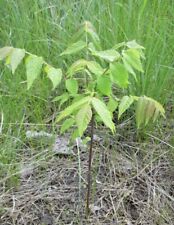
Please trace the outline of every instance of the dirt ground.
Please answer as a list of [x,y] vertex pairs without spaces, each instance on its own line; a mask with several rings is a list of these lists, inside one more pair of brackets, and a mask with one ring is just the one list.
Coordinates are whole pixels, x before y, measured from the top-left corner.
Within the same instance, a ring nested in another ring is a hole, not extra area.
[[22,159],[23,165],[21,169],[17,175],[20,179],[18,185],[9,189],[6,188],[9,177],[4,178],[0,182],[0,224],[5,225],[11,224],[18,225],[57,225],[93,224],[98,225],[102,224],[107,225],[174,225],[174,173],[171,159],[173,148],[169,143],[173,135],[173,129],[170,122],[167,126],[168,130],[165,134],[163,139],[159,138],[159,132],[157,136],[149,134],[147,139],[139,143],[134,139],[135,133],[132,131],[126,132],[126,136],[119,131],[115,137],[110,136],[107,130],[99,134],[100,139],[95,141],[92,164],[93,170],[91,203],[90,207],[91,211],[87,219],[85,215],[86,188],[87,182],[88,154],[88,149],[81,149],[79,155],[76,146],[73,150],[75,154],[71,156],[60,156],[47,149],[40,151],[31,151],[30,148],[21,151],[19,155]]

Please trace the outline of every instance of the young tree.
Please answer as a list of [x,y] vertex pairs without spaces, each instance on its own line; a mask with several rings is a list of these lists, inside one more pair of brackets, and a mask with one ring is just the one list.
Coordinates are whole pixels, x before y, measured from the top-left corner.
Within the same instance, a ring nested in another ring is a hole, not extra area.
[[141,125],[145,125],[150,121],[155,121],[159,114],[165,117],[165,111],[161,104],[151,98],[144,96],[139,97],[126,95],[119,98],[114,91],[116,86],[120,91],[119,97],[122,89],[128,88],[129,82],[129,77],[133,76],[135,80],[137,79],[136,72],[143,72],[141,60],[145,58],[143,52],[144,48],[134,41],[124,42],[117,44],[111,48],[106,50],[102,50],[100,40],[93,26],[90,22],[84,22],[76,33],[72,38],[73,42],[69,45],[65,51],[61,53],[60,57],[65,57],[82,52],[83,57],[79,59],[69,66],[63,73],[61,68],[57,69],[45,62],[42,57],[39,57],[21,49],[10,47],[4,47],[0,49],[0,60],[5,60],[7,66],[11,69],[14,75],[19,64],[25,59],[27,82],[27,88],[30,89],[36,78],[40,75],[41,71],[44,71],[53,84],[53,89],[57,88],[60,83],[65,84],[65,89],[62,95],[56,97],[53,101],[59,101],[61,107],[63,103],[67,102],[68,106],[62,110],[56,120],[57,124],[63,121],[61,128],[61,134],[71,129],[72,126],[75,127],[72,134],[72,138],[82,137],[91,122],[90,135],[90,143],[88,169],[87,204],[86,205],[88,215],[89,207],[91,183],[91,165],[94,129],[95,123],[103,123],[114,134],[116,130],[113,120],[113,113],[118,107],[118,120],[126,110],[135,102],[137,103],[136,112],[136,120],[138,129]]

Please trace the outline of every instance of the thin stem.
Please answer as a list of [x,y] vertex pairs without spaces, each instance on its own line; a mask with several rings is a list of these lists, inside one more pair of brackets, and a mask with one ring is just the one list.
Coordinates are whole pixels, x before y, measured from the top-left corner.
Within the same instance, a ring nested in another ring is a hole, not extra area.
[[87,180],[88,178],[87,193],[86,208],[86,215],[88,216],[90,211],[89,206],[90,199],[91,189],[91,170],[92,156],[93,144],[94,128],[94,112],[92,112],[91,127],[90,135],[91,137],[90,145],[89,154],[88,169],[88,175]]
[[[88,48],[86,48],[86,60],[90,59],[89,58],[89,55]],[[88,36],[86,31],[85,36],[86,41],[85,39],[86,43],[86,46],[88,46]],[[88,77],[87,73],[85,77],[86,81],[86,86],[87,88],[89,81],[88,82]]]
[[78,153],[78,168],[79,182],[79,204],[81,208],[81,164],[80,153],[79,140],[80,139],[76,138],[76,142]]

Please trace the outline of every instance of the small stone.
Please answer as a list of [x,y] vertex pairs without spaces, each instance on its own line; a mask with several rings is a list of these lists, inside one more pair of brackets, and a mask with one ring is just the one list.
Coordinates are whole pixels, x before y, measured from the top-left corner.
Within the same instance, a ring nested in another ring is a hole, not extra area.
[[26,133],[26,137],[29,139],[34,138],[38,138],[45,137],[52,138],[53,136],[53,135],[43,131],[36,132],[38,131],[32,131],[28,130]]
[[97,213],[95,212],[97,212],[102,208],[94,205],[95,204],[90,204],[89,207],[92,213],[95,214]]
[[54,144],[53,145],[53,152],[57,154],[66,155],[72,155],[74,154],[72,150],[72,147],[69,146],[69,143],[70,137],[69,137],[66,135],[62,136],[58,136],[56,139]]
[[103,139],[102,138],[95,134],[94,133],[93,139],[94,141],[99,142]]
[[30,165],[22,165],[21,168],[20,172],[21,176],[21,178],[25,179],[29,177],[33,174],[34,168],[34,166]]

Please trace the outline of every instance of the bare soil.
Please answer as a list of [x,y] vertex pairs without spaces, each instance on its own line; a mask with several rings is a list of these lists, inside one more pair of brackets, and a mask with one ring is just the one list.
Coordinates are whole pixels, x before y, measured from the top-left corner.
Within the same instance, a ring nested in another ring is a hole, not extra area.
[[[88,149],[80,151],[80,155],[76,154],[73,156],[58,156],[49,150],[35,151],[28,149],[21,150],[18,158],[22,158],[23,165],[18,174],[20,181],[16,187],[7,188],[8,176],[0,181],[0,224],[5,225],[9,224],[18,225],[57,225],[93,224],[98,225],[103,224],[108,225],[112,224],[117,225],[174,225],[174,172],[171,158],[172,156],[173,147],[169,144],[173,134],[173,129],[170,122],[165,129],[166,133],[162,129],[164,139],[159,138],[159,132],[155,135],[149,135],[147,139],[138,143],[135,139],[135,132],[126,130],[126,136],[119,131],[119,135],[112,137],[104,130],[99,135],[106,138],[95,142],[92,165],[93,165],[93,182],[90,208],[92,213],[86,219],[85,210],[88,159]],[[76,146],[73,151],[77,153]]]

